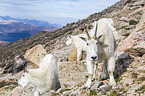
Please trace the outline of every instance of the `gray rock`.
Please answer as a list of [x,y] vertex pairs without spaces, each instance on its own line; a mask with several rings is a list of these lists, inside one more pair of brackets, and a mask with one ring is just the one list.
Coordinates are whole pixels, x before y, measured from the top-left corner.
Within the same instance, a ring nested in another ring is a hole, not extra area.
[[19,86],[17,86],[17,88],[16,86],[8,96],[20,96],[21,94],[21,92],[23,88]]
[[96,83],[91,87],[91,91],[92,90],[99,88],[99,85],[100,87],[103,83],[104,82],[100,81]]
[[4,67],[6,65],[4,63],[0,62],[0,67]]
[[104,93],[110,90],[110,89],[109,85],[101,85],[103,86],[99,86],[101,87],[99,88],[102,94],[103,93]]
[[129,54],[128,53],[124,53],[120,55],[119,58],[120,59],[127,60],[129,58]]
[[139,84],[137,85],[135,85],[128,90],[127,93],[128,94],[134,94],[136,90],[140,88],[142,86]]

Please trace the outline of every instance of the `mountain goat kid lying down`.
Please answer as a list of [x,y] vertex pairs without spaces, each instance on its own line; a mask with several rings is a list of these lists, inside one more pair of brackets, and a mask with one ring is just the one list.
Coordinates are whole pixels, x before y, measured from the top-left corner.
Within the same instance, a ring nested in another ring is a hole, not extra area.
[[77,61],[80,61],[82,57],[82,52],[85,51],[86,51],[86,46],[87,48],[86,42],[81,39],[80,37],[82,37],[86,38],[88,36],[85,34],[81,34],[73,36],[68,36],[67,38],[66,45],[74,44],[77,50]]
[[110,80],[109,83],[111,86],[115,86],[116,84],[113,74],[115,67],[115,58],[114,54],[115,46],[115,39],[112,31],[109,25],[109,23],[102,21],[98,21],[100,22],[95,22],[91,25],[93,25],[93,29],[92,27],[91,32],[95,31],[93,37],[90,36],[86,28],[85,28],[86,30],[87,38],[81,37],[80,38],[86,42],[87,46],[87,55],[86,60],[87,68],[89,76],[89,77],[85,85],[85,87],[86,87],[90,88],[92,80],[92,78],[95,78],[96,65],[98,65],[93,63],[101,63],[103,61],[102,73],[101,74],[101,79],[106,79],[107,77],[106,73],[104,72],[106,72],[106,68],[107,68],[109,75]]
[[18,80],[18,84],[24,88],[25,87],[30,83],[34,84],[35,88],[34,92],[34,96],[39,96],[39,94],[42,94],[52,89],[56,90],[56,85],[58,81],[57,66],[56,62],[57,62],[53,55],[52,54],[48,54],[43,58],[42,59],[40,63],[39,68],[40,69],[28,69],[28,74],[27,72],[23,73],[23,74],[19,81]]

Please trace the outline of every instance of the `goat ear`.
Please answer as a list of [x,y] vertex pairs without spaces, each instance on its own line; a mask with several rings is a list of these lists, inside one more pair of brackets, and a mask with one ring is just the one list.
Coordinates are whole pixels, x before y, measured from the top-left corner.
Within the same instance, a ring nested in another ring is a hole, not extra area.
[[29,72],[25,67],[24,72],[25,73],[29,73]]
[[99,35],[98,37],[97,35],[97,41],[101,44],[103,41],[103,35]]
[[69,38],[71,38],[71,36],[66,37]]
[[104,35],[100,35],[96,38],[98,38],[98,40]]
[[87,41],[86,38],[82,37],[78,37],[85,41]]
[[70,38],[71,38],[71,36],[67,36]]

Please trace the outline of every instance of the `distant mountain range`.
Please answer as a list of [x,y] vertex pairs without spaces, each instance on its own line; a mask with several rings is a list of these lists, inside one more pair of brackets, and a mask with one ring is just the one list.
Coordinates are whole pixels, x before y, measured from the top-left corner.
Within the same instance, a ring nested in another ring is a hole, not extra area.
[[51,24],[48,22],[44,21],[40,21],[33,19],[34,20],[25,19],[17,18],[13,18],[9,16],[0,16],[0,19],[5,20],[10,20],[21,21],[32,24],[40,26],[47,26],[56,28],[60,28],[61,26],[62,25],[55,24]]
[[[59,26],[60,25],[52,24],[49,25],[49,23],[43,21],[31,20],[24,19],[20,19],[17,21],[18,20],[13,20],[11,17],[7,16],[4,17],[0,16],[0,41],[6,41],[11,42],[19,40],[19,39],[29,37],[41,31],[49,31],[49,32],[54,30],[58,28]],[[23,21],[19,21],[21,20],[25,20]],[[30,23],[26,23],[29,22],[32,22]],[[25,21],[26,21],[28,22],[24,22]],[[46,26],[47,25],[49,26]]]

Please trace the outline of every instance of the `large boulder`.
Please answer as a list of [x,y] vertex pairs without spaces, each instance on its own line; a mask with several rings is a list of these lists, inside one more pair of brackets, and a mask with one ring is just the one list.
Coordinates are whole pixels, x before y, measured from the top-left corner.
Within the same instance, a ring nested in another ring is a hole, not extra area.
[[143,41],[139,42],[138,41],[138,45],[132,47],[125,50],[125,52],[127,52],[132,55],[136,56],[140,56],[140,57],[145,54],[145,42]]
[[[28,63],[34,67],[34,68],[38,68],[38,67],[40,63],[40,61],[47,53],[44,48],[40,43],[39,45],[37,45],[30,49],[26,51],[25,55],[24,56],[25,59],[31,63]],[[38,65],[38,66],[37,67],[37,65]]]

